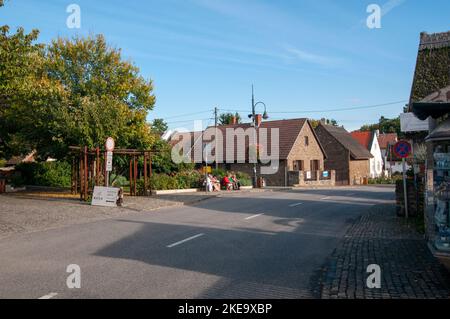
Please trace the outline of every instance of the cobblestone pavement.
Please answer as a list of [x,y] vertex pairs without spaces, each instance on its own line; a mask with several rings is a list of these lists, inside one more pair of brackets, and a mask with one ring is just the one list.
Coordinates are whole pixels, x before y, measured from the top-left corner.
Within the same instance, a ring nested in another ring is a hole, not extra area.
[[[393,205],[377,205],[372,208],[369,213],[363,216],[349,228],[344,239],[333,253],[322,270],[322,274],[320,282],[321,290],[321,297],[325,299],[363,299],[436,298],[450,298],[450,277],[447,271],[430,252],[422,235],[418,233],[402,219],[396,217]],[[370,274],[366,272],[369,264],[378,264],[381,268],[381,289],[368,289],[366,283],[367,278]]]

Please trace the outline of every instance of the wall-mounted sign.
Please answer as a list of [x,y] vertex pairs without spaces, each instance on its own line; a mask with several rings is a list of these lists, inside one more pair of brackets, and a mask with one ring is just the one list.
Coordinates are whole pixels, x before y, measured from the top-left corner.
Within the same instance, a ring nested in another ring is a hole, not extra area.
[[411,112],[409,113],[401,113],[400,116],[401,131],[404,132],[410,132],[429,131],[431,118],[427,118],[429,119],[423,121],[419,119]]
[[323,173],[322,174],[324,178],[327,178],[329,176],[329,172],[327,171],[323,171]]
[[119,193],[120,188],[107,187],[99,186],[95,186],[93,192],[92,200],[90,205],[99,206],[116,207],[117,205],[117,201]]
[[311,171],[307,171],[306,173],[306,177],[307,179],[311,179]]

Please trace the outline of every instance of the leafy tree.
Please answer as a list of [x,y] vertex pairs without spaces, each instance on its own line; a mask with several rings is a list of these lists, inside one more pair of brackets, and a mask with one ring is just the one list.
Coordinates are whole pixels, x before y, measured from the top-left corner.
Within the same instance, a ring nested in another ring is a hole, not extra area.
[[223,113],[219,115],[218,121],[220,125],[229,125],[233,123],[233,118],[236,118],[236,122],[237,124],[242,123],[241,117],[240,117],[239,113],[234,113],[236,114],[230,113]]
[[323,118],[319,120],[310,119],[310,122],[313,128],[315,128],[320,124],[318,123],[323,123],[329,125],[338,126],[338,124],[336,120],[332,119],[327,119]]
[[152,126],[152,132],[156,134],[160,135],[166,132],[168,128],[168,126],[166,122],[162,119],[154,119],[154,120],[151,126]]
[[379,130],[381,134],[382,133],[396,133],[400,136],[402,134],[400,124],[400,117],[399,117],[392,119],[388,119],[383,116],[381,116],[378,123],[370,124],[368,124],[361,126],[360,131],[370,131]]
[[0,148],[10,154],[22,152],[22,148],[36,148],[42,156],[63,158],[69,145],[102,146],[107,136],[115,138],[117,147],[136,148],[149,148],[153,141],[153,136],[146,121],[147,113],[153,108],[155,101],[152,82],[144,79],[139,74],[139,69],[129,62],[123,61],[119,50],[109,47],[102,36],[68,39],[59,38],[46,47],[34,43],[39,33],[35,31],[27,35],[20,28],[14,35],[8,35],[8,27],[3,27],[0,36],[0,95],[1,111]]

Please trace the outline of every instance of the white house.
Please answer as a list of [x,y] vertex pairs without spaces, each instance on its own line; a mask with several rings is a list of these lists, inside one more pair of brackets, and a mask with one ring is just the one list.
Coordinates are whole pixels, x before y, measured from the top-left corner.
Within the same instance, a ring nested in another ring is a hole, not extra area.
[[366,131],[364,132],[356,131],[351,133],[352,137],[356,140],[370,152],[374,156],[369,160],[370,166],[370,177],[374,178],[382,176],[383,172],[383,158],[378,140],[377,132],[372,132]]

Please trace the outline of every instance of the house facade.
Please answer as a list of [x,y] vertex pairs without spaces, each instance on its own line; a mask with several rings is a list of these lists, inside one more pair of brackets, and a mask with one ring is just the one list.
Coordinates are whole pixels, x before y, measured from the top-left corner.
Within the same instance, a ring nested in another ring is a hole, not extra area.
[[327,156],[325,162],[325,170],[335,170],[335,179],[336,185],[354,185],[363,184],[366,178],[370,177],[370,159],[373,158],[369,151],[356,141],[344,128],[320,123],[315,130],[321,144],[327,152]]
[[383,158],[378,140],[378,136],[376,131],[371,132],[367,131],[355,131],[351,133],[352,137],[356,140],[371,153],[373,157],[369,161],[370,178],[374,178],[381,177],[383,174]]
[[[193,132],[174,134],[169,142],[174,146],[182,137],[192,142],[192,149],[182,151],[198,165],[203,165],[207,159],[203,158],[198,162],[198,155],[202,150],[209,149],[215,157],[216,139],[210,136],[215,134],[215,129],[222,137],[221,147],[217,147],[219,158],[217,166],[228,171],[243,172],[249,174],[253,179],[256,170],[257,176],[263,178],[266,186],[294,186],[317,185],[334,185],[334,172],[324,172],[324,165],[326,154],[310,122],[304,118],[296,119],[268,121],[262,121],[257,130],[258,141],[250,133],[253,128],[252,123],[224,125],[209,128],[202,132]],[[261,149],[271,160],[260,160],[255,164],[249,157],[256,140]],[[260,134],[263,130],[266,134],[266,142],[263,141]],[[216,166],[214,161],[209,161],[208,165]],[[226,136],[232,135],[231,139]],[[277,155],[273,151],[278,151]]]
[[[267,151],[271,150],[274,137],[271,132],[272,129],[277,129],[279,133],[279,145],[278,168],[273,167],[273,163],[267,164],[258,163],[256,166],[257,172],[257,176],[264,178],[266,186],[289,186],[313,184],[332,184],[332,175],[330,171],[324,178],[324,162],[326,155],[310,123],[306,118],[296,119],[269,121],[262,122],[259,129],[266,129],[268,133]],[[246,154],[246,163],[240,162],[236,159],[232,161],[228,160],[224,163],[218,164],[222,168],[231,171],[239,171],[244,172],[253,177],[254,173],[255,165],[248,162],[248,154]],[[218,126],[224,137],[229,129],[242,132],[251,127],[251,124],[241,124]],[[225,142],[223,152],[224,160],[228,157],[231,150],[229,145]],[[264,173],[262,169],[270,165],[274,168],[270,174]],[[246,140],[246,150],[252,144],[250,140]],[[239,153],[235,150],[234,154]],[[234,146],[236,150],[236,144]]]

